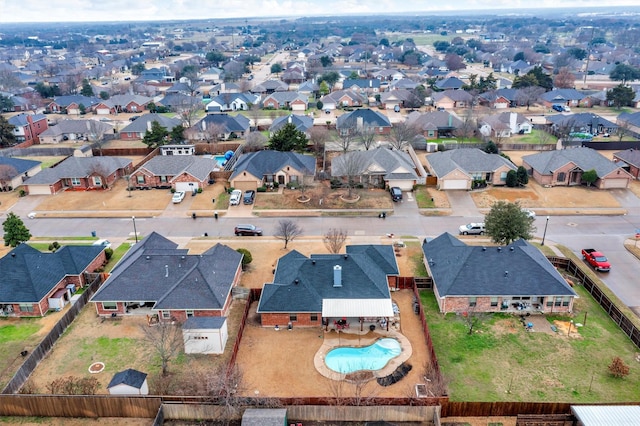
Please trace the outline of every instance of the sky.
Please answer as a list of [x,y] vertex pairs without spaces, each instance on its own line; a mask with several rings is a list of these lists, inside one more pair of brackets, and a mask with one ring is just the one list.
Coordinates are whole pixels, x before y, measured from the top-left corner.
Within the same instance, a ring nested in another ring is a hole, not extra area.
[[[366,15],[377,14],[438,12],[442,11],[493,10],[526,8],[583,7],[602,7],[606,3],[602,0],[538,0],[534,2],[527,0],[466,0],[448,1],[406,0],[219,0],[0,0],[0,23],[21,22],[72,22],[174,20],[232,18],[306,16],[354,14]],[[609,0],[605,6],[638,6],[638,0]]]

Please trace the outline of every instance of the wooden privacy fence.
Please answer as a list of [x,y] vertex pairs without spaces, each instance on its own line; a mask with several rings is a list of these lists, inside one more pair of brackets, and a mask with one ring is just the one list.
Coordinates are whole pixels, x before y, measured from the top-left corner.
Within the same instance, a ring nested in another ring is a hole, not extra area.
[[640,330],[615,304],[600,288],[582,269],[582,268],[571,259],[559,257],[548,257],[549,261],[557,268],[564,269],[570,274],[575,277],[592,296],[605,311],[609,316],[631,340],[640,349]]
[[0,415],[5,416],[65,417],[87,418],[112,417],[155,418],[161,405],[162,397],[111,396],[107,395],[79,396],[63,395],[0,395]]
[[442,417],[478,417],[501,416],[516,416],[519,414],[565,414],[572,412],[570,408],[572,404],[566,403],[526,402],[456,402],[448,401],[442,405],[442,409],[441,413]]
[[70,308],[55,325],[52,329],[31,353],[24,362],[3,390],[2,393],[7,394],[18,392],[29,377],[38,364],[48,353],[57,340],[72,322],[93,294],[99,287],[102,282],[102,276],[99,274],[94,274],[92,281],[80,297]]

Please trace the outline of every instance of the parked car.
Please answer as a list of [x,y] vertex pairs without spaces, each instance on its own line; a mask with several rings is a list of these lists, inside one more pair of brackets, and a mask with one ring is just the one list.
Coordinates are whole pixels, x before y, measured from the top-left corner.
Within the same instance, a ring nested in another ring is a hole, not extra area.
[[402,201],[402,190],[398,187],[391,187],[389,190],[393,201],[395,202]]
[[242,195],[242,191],[240,190],[233,190],[230,196],[230,205],[239,205]]
[[243,203],[247,205],[253,204],[255,198],[256,192],[253,190],[246,190],[243,197]]
[[129,121],[133,122],[134,121],[140,117],[136,115],[133,116],[132,115],[129,119]]
[[522,209],[523,212],[526,213],[527,217],[532,218],[530,219],[535,219],[536,215],[537,214],[533,211],[528,209]]
[[91,245],[96,246],[100,246],[106,248],[110,248],[111,246],[111,242],[105,239],[100,239],[98,240],[97,240]]
[[172,202],[174,203],[178,203],[182,202],[185,197],[186,194],[185,191],[177,191],[173,194],[172,198]]
[[604,272],[609,272],[611,266],[607,258],[600,252],[592,248],[588,248],[582,250],[583,259],[597,271]]
[[250,224],[240,224],[235,227],[234,232],[236,236],[262,236],[263,234],[262,229]]
[[571,112],[571,108],[567,106],[563,106],[563,111],[566,112]]
[[554,111],[560,112],[564,112],[564,107],[562,105],[555,104],[551,106]]
[[483,223],[468,223],[470,224],[463,225],[459,227],[459,233],[462,235],[484,235],[485,231],[485,224]]

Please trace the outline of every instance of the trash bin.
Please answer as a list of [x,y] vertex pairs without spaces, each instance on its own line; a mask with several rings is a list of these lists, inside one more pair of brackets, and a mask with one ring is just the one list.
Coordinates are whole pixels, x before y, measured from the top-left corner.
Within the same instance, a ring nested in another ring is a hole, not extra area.
[[372,324],[369,326],[370,331],[375,331],[376,327],[376,325]]
[[91,235],[92,237],[96,237],[97,235],[96,231],[91,231]]
[[196,219],[196,214],[194,211],[192,214],[192,218],[195,219]]
[[216,210],[214,213],[214,217],[217,221],[218,217],[218,213]]

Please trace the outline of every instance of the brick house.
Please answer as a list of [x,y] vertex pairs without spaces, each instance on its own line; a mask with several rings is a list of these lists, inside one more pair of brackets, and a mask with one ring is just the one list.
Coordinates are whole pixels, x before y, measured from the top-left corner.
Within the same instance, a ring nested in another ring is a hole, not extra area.
[[94,106],[100,103],[101,99],[94,97],[90,97],[79,95],[66,95],[62,96],[54,97],[52,101],[46,107],[47,112],[52,113],[62,113],[80,115],[83,106],[85,112],[89,112],[93,111]]
[[364,109],[358,109],[342,115],[337,118],[336,128],[340,134],[355,134],[361,130],[369,128],[376,134],[381,135],[386,135],[390,134],[392,125],[387,116],[384,115],[377,111],[366,108]]
[[254,190],[262,186],[271,186],[276,182],[280,185],[300,182],[306,179],[314,179],[316,162],[314,156],[294,153],[268,150],[244,154],[239,158],[229,179],[230,186],[242,190]]
[[210,178],[210,173],[214,171],[218,165],[216,159],[187,155],[163,155],[156,156],[132,173],[130,180],[130,184],[137,189],[160,188],[173,188],[177,191],[191,192],[207,186]]
[[24,147],[27,147],[39,143],[39,135],[49,128],[47,119],[44,114],[19,114],[8,119],[9,124],[13,125],[14,127],[13,133],[17,142]]
[[463,122],[456,116],[445,111],[435,111],[423,113],[416,111],[412,111],[407,117],[407,124],[419,130],[426,139],[438,139],[442,137],[450,137],[454,135],[456,130],[462,126],[463,126]]
[[153,122],[157,122],[168,131],[170,131],[175,127],[183,123],[179,119],[167,117],[163,115],[155,113],[149,113],[141,116],[120,131],[120,138],[124,140],[138,140],[143,139],[147,132],[151,130]]
[[545,152],[522,157],[523,165],[531,176],[540,184],[546,186],[573,186],[582,184],[582,176],[585,171],[595,170],[598,178],[592,185],[599,189],[627,188],[634,177],[613,161],[608,159],[593,149],[584,147]]
[[523,239],[502,247],[469,246],[449,233],[445,233],[423,245],[424,261],[429,276],[433,278],[433,290],[441,313],[457,312],[462,313],[471,311],[480,312],[513,312],[572,313],[574,299],[577,295],[566,281],[547,259],[541,251]]
[[26,191],[32,195],[43,195],[54,194],[64,189],[85,190],[104,189],[114,184],[117,179],[131,173],[133,167],[131,160],[123,157],[70,157],[54,167],[47,168],[24,181]]
[[336,109],[342,107],[359,107],[363,105],[366,99],[366,98],[351,90],[340,90],[328,94],[322,97],[321,100],[323,104],[323,108],[330,110]]
[[154,232],[132,247],[112,271],[110,276],[90,300],[94,305],[99,316],[156,314],[159,320],[184,322],[191,317],[222,317],[226,315],[232,302],[231,289],[238,285],[242,271],[241,263],[243,255],[225,245],[217,244],[202,254],[189,254],[187,249],[177,249],[179,245]]
[[636,179],[640,179],[640,150],[636,149],[628,149],[626,150],[617,152],[613,154],[613,161],[618,165],[619,165],[628,172]]
[[278,259],[273,282],[264,284],[257,310],[262,326],[285,326],[289,323],[293,326],[323,326],[327,329],[338,326],[337,321],[343,320],[340,326],[352,324],[361,328],[376,324],[379,319],[393,317],[393,311],[390,288],[397,288],[399,271],[392,245],[357,245],[346,247],[346,254],[327,254],[306,256],[295,250]]
[[65,246],[52,253],[44,253],[24,243],[19,245],[6,255],[0,259],[0,315],[22,317],[42,317],[51,309],[60,309],[70,301],[71,294],[88,284],[85,273],[92,273],[106,262],[104,248],[97,246]]

